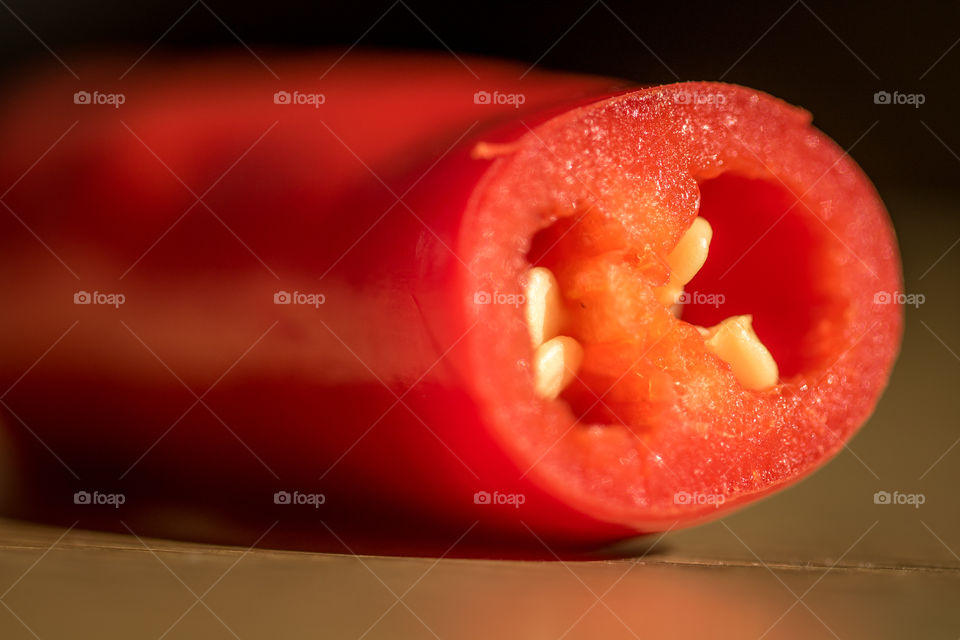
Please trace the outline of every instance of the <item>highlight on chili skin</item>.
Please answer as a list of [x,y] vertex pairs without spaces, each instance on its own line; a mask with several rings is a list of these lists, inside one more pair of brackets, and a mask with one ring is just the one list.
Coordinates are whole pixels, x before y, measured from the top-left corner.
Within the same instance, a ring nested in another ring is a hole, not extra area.
[[[715,518],[796,482],[830,460],[868,419],[889,377],[902,338],[902,307],[874,302],[876,291],[902,291],[899,253],[889,217],[869,180],[846,153],[811,124],[811,114],[751,88],[700,81],[634,89],[607,78],[524,69],[510,63],[471,59],[471,67],[503,95],[523,95],[522,103],[475,102],[476,83],[454,60],[428,55],[355,53],[324,78],[324,101],[273,100],[276,92],[311,87],[316,70],[337,57],[294,58],[277,65],[284,87],[229,58],[192,66],[148,59],[124,85],[124,105],[104,110],[50,99],[77,91],[67,80],[41,80],[12,90],[0,113],[0,174],[13,188],[7,201],[82,280],[24,240],[15,220],[2,238],[0,293],[32,313],[4,316],[0,344],[0,381],[12,388],[5,422],[29,424],[33,433],[9,431],[22,476],[21,515],[49,520],[66,517],[78,487],[51,450],[78,475],[125,494],[124,522],[157,505],[296,523],[294,547],[329,535],[358,552],[441,553],[467,529],[475,547],[593,548],[632,536],[690,526]],[[42,161],[23,174],[49,142],[46,128],[79,122]],[[83,77],[110,79],[109,67],[92,60]]]

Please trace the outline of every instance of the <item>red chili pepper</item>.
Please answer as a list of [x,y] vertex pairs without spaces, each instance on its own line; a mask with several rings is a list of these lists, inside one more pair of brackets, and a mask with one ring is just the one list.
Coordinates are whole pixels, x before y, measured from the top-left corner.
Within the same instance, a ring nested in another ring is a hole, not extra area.
[[[753,90],[716,83],[686,83],[622,92],[612,80],[524,70],[509,64],[428,56],[351,54],[338,63],[326,57],[275,64],[279,82],[253,61],[228,59],[200,64],[143,62],[118,82],[124,64],[101,61],[80,70],[81,82],[38,81],[20,90],[3,111],[0,173],[6,186],[1,288],[8,307],[0,334],[0,373],[7,421],[33,488],[28,513],[73,502],[63,488],[124,492],[126,510],[169,500],[311,522],[367,549],[395,548],[398,538],[449,538],[479,522],[472,534],[489,542],[541,539],[550,545],[599,543],[714,518],[804,477],[836,453],[869,416],[887,379],[901,339],[901,306],[883,303],[902,288],[898,253],[890,220],[869,181],[843,151],[810,125],[810,114]],[[681,240],[706,246],[699,215],[713,231],[705,263],[673,251]],[[533,313],[543,294],[530,278],[554,276],[560,299]],[[698,272],[682,290],[682,271]]]

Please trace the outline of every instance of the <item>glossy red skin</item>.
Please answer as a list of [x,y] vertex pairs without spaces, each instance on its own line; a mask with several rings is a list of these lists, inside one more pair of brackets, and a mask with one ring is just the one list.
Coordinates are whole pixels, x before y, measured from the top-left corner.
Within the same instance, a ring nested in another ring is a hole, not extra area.
[[[189,66],[143,63],[122,83],[110,83],[119,64],[101,61],[82,71],[83,85],[47,81],[24,88],[3,112],[0,175],[11,185],[75,119],[81,122],[11,189],[4,202],[79,276],[79,282],[10,215],[3,231],[3,295],[28,312],[3,317],[0,380],[13,388],[4,400],[17,417],[7,416],[31,490],[24,512],[64,509],[73,496],[61,487],[123,489],[130,504],[189,503],[271,518],[295,518],[271,505],[274,490],[321,491],[328,499],[321,512],[297,513],[320,537],[322,521],[356,550],[394,550],[401,538],[450,541],[476,523],[470,535],[486,543],[594,544],[707,519],[794,481],[828,459],[868,416],[888,376],[902,331],[899,307],[865,304],[877,290],[900,291],[899,261],[889,219],[871,186],[850,159],[840,159],[809,195],[835,202],[831,227],[875,273],[832,263],[852,310],[840,330],[853,341],[867,325],[875,328],[830,366],[799,377],[759,404],[768,429],[725,423],[695,438],[683,427],[649,433],[645,450],[661,456],[674,472],[668,475],[641,455],[630,468],[610,471],[618,452],[637,450],[618,430],[575,427],[567,404],[540,400],[532,392],[528,342],[520,308],[472,303],[476,290],[515,291],[533,233],[550,222],[551,207],[600,192],[615,213],[638,204],[622,170],[660,177],[662,213],[641,222],[649,246],[665,253],[696,213],[696,186],[688,170],[702,177],[732,166],[741,172],[771,170],[803,191],[840,157],[840,150],[810,127],[807,114],[766,96],[727,85],[689,84],[615,95],[617,84],[607,79],[533,72],[497,62],[468,60],[472,72],[446,57],[351,54],[318,83],[333,57],[275,63],[281,83],[251,62],[232,59]],[[128,99],[119,110],[68,103],[73,90],[116,86]],[[274,91],[316,88],[328,98],[319,110],[271,103]],[[75,290],[123,291],[128,301],[119,309],[72,305]],[[733,114],[741,120],[728,126],[750,149],[728,135],[675,135],[685,123],[714,123]],[[728,110],[700,109],[673,101],[677,91],[723,92]],[[321,308],[272,305],[277,289],[325,293]],[[473,104],[478,89],[525,94],[523,109]],[[723,493],[724,508],[676,505],[677,490]],[[526,496],[520,509],[475,504],[473,494],[481,490]],[[199,204],[142,258],[143,253],[196,200],[178,179],[203,198],[223,223]],[[499,157],[477,158],[477,142],[503,142]],[[572,185],[558,168],[569,159],[582,164]],[[637,153],[634,136],[667,132]],[[75,480],[29,432],[34,433],[80,477]],[[80,322],[31,369],[31,365],[76,319]],[[204,394],[205,411],[182,385]]]

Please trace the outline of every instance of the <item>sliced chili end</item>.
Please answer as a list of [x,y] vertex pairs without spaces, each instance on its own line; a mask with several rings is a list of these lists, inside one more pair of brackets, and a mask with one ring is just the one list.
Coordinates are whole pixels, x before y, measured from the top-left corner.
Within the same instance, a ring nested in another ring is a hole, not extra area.
[[[487,316],[470,337],[480,372],[475,393],[484,400],[487,421],[524,474],[563,502],[601,521],[647,532],[713,517],[801,478],[831,457],[867,418],[884,387],[898,348],[903,323],[899,307],[871,303],[874,291],[896,290],[901,280],[895,237],[881,200],[850,157],[810,125],[809,114],[758,92],[730,85],[693,83],[646,89],[582,107],[543,124],[521,139],[511,154],[494,160],[462,231],[464,253],[473,256],[474,289],[511,290],[519,282],[550,282],[544,293],[527,292],[531,301],[526,311],[495,304],[479,310]],[[546,369],[538,353],[552,339],[582,348],[578,367]],[[548,296],[559,320],[554,324],[540,310]],[[678,502],[678,493],[711,496],[707,502]],[[678,100],[679,95],[708,94],[712,100]]]

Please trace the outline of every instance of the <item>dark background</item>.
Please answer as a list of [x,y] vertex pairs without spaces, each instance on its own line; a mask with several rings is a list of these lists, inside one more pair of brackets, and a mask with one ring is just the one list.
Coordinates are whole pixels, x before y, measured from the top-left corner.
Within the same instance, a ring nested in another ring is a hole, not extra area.
[[[956,123],[956,86],[960,76],[960,38],[960,3],[841,3],[816,0],[755,3],[627,2],[620,0],[536,4],[432,2],[417,0],[370,2],[276,2],[242,4],[221,0],[149,2],[4,0],[0,10],[0,65],[9,71],[30,62],[65,72],[43,42],[68,64],[90,50],[121,48],[134,60],[156,43],[150,55],[204,48],[243,50],[243,42],[267,62],[281,49],[323,47],[345,49],[359,40],[359,46],[423,49],[513,58],[551,68],[617,76],[641,82],[662,83],[678,80],[724,80],[762,89],[814,112],[816,124],[846,148],[863,136],[852,153],[884,195],[891,189],[957,190],[960,130]],[[923,106],[873,104],[873,93],[881,90],[925,94]]]

